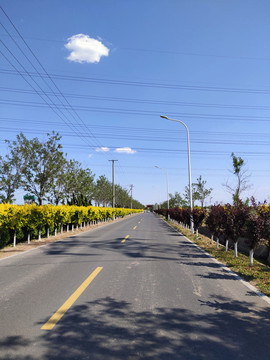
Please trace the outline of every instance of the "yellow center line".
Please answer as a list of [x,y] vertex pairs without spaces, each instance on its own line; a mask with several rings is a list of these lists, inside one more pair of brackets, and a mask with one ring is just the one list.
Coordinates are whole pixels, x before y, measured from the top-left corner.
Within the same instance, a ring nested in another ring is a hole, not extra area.
[[79,287],[68,299],[55,313],[41,328],[43,330],[52,330],[57,323],[79,297],[90,284],[103,268],[104,267],[97,267],[90,275]]
[[127,239],[129,238],[129,235],[128,235],[120,242],[124,243],[126,240]]
[[138,227],[136,226],[134,226],[133,229],[134,230]]

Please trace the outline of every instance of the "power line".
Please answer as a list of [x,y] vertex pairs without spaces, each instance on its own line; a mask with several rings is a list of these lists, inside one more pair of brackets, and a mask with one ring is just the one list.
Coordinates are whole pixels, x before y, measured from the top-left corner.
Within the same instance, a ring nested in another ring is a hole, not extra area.
[[[154,105],[182,106],[189,107],[197,107],[202,108],[200,107],[219,108],[231,109],[258,110],[270,110],[270,106],[243,105],[239,104],[231,104],[209,103],[183,102],[177,101],[172,101],[149,99],[127,98],[106,96],[88,95],[83,94],[65,93],[65,97],[70,97],[70,98],[91,100],[100,101],[119,102],[123,103],[123,102],[140,104],[149,105],[149,104]],[[35,92],[26,89],[12,88],[4,87],[0,87],[0,91],[9,92],[19,93],[24,94],[34,94]],[[50,91],[46,94],[50,95]]]
[[[111,133],[107,134],[103,132],[99,133],[95,133],[95,138],[110,139],[118,139],[133,140],[149,142],[157,142],[164,141],[162,142],[178,143],[183,142],[187,139],[184,137],[160,137],[145,135],[146,136],[118,135],[112,135]],[[192,138],[192,144],[202,144],[225,145],[237,145],[260,146],[270,146],[270,141],[263,141],[258,138],[258,140],[254,140],[254,133],[253,135],[253,140],[246,140],[246,141],[238,139],[234,141],[229,139],[224,139],[220,140],[216,139]],[[16,127],[16,129],[9,127],[0,127],[0,131],[10,132],[14,132],[18,133],[20,131],[31,134],[45,134],[49,131],[45,130],[40,130],[25,129]],[[62,131],[61,134],[68,137],[74,137],[74,132]],[[88,139],[90,135],[86,134],[84,138]],[[267,137],[270,135],[268,133]]]
[[[49,103],[41,94],[37,92],[35,88],[27,79],[23,74],[20,74],[23,78],[29,85],[37,94],[58,117],[65,123],[69,126],[71,125],[72,126],[73,125],[69,123],[69,120],[61,110],[62,109],[58,109],[56,104],[52,102],[50,98],[48,96],[47,98],[53,103]],[[0,53],[13,68],[20,73],[20,72],[14,64],[8,59],[4,53],[0,50]],[[21,64],[20,63],[13,54],[5,45],[2,41],[1,39],[0,42],[1,43],[2,43],[8,51],[16,60],[19,64]],[[43,91],[36,81],[34,79],[35,84]],[[74,131],[80,136],[77,130],[75,129]],[[61,115],[54,109],[56,108],[61,114]],[[84,138],[83,141],[85,141]]]
[[[9,36],[13,41],[31,65],[35,70],[39,77],[46,83],[49,88],[61,103],[64,108],[73,118],[76,122],[80,121],[80,124],[86,132],[87,131],[91,136],[91,141],[95,137],[76,111],[68,101],[54,81],[50,75],[45,69],[37,57],[32,50],[28,45],[21,34],[16,27],[12,21],[4,10],[1,5],[0,8],[5,16],[27,48],[38,64],[46,75],[46,76],[52,83],[57,90],[58,94],[51,88],[45,80],[45,79],[22,49],[14,38],[2,23],[1,24]],[[60,117],[70,128],[70,125],[79,137],[85,142],[85,138],[81,135],[83,134],[82,130],[75,128],[71,121],[67,117],[61,110],[59,105],[54,103],[50,98],[33,78],[31,74],[20,62],[7,46],[1,40],[1,42],[7,50],[21,67],[23,68],[24,72],[18,70],[8,59],[1,51],[1,53],[8,62],[23,78],[25,80],[25,76],[30,76],[31,80],[35,82],[35,83],[41,91],[64,117],[66,121],[60,115]],[[59,115],[53,108],[29,82],[27,82],[31,87],[55,113],[59,116]],[[95,138],[97,146],[102,146],[102,144]],[[63,98],[67,106],[62,102],[61,97]],[[72,114],[75,113],[76,117]],[[58,95],[59,93],[61,96],[59,97]],[[24,77],[24,73],[26,74]]]
[[[123,51],[144,52],[152,53],[167,54],[171,54],[184,56],[203,57],[209,57],[225,59],[247,60],[256,61],[270,61],[270,58],[262,57],[239,56],[231,55],[212,54],[192,52],[187,52],[171,50],[159,49],[149,49],[125,47],[117,47],[117,50]],[[66,43],[66,40],[61,40],[45,38],[35,37],[26,37],[26,39],[37,41],[59,43],[63,44]]]
[[[186,150],[177,149],[157,148],[148,148],[136,147],[133,149],[139,153],[144,153],[144,156],[150,153],[152,157],[153,155],[160,156],[160,154],[173,154],[182,155],[186,158]],[[231,157],[231,149],[227,151],[209,150],[196,150],[192,149],[191,152],[192,155],[197,157],[201,155],[205,158],[207,156],[214,156],[214,157],[218,155],[217,160],[222,156]],[[270,157],[270,152],[256,151],[241,151],[241,156],[260,157],[264,156],[265,157]],[[82,149],[84,150],[90,146],[86,145],[86,146],[80,144],[76,144],[62,143],[63,147],[67,148],[78,149]],[[111,145],[110,150],[114,151],[119,147],[112,147]],[[95,150],[94,146],[90,147]],[[0,143],[4,143],[4,141],[0,141]],[[95,154],[100,154],[100,151]]]
[[[94,129],[99,130],[103,132],[107,130],[111,133],[116,132],[117,134],[124,133],[130,134],[131,133],[137,133],[145,135],[145,138],[149,134],[156,137],[164,134],[171,135],[175,135],[175,130],[170,130],[167,128],[155,128],[127,126],[122,126],[112,125],[114,126],[106,125],[91,125],[91,128]],[[194,130],[190,130],[190,134],[195,135],[197,134],[202,136],[209,135],[217,137],[218,136],[231,136],[235,137],[235,136],[239,137],[239,133],[235,132],[226,131],[210,131],[202,130],[198,131]],[[34,123],[44,125],[44,121],[40,121],[33,119],[20,118],[6,117],[0,117],[0,121],[9,122],[30,123]],[[241,139],[245,136],[254,138],[254,136],[266,137],[269,138],[270,134],[265,132],[264,133],[252,132],[253,133],[241,131]],[[54,122],[46,121],[46,125],[58,125],[54,120]],[[76,126],[76,124],[73,125]]]
[[[270,89],[243,88],[234,87],[216,86],[189,85],[185,85],[164,83],[140,81],[111,79],[76,76],[55,74],[49,74],[50,77],[54,79],[70,81],[87,82],[102,84],[115,85],[126,86],[143,87],[147,87],[165,89],[179,90],[200,91],[212,92],[233,93],[258,94],[270,94]],[[0,69],[0,73],[15,75],[17,75],[16,72],[10,70]],[[34,72],[32,72],[31,76],[39,77],[40,75]],[[49,77],[44,72],[41,76],[47,78],[45,77]]]
[[[170,112],[171,116],[180,117],[190,118],[195,119],[204,119],[218,121],[219,119],[231,121],[235,120],[239,121],[252,122],[258,121],[265,122],[270,122],[270,117],[251,116],[247,116],[243,115],[242,116],[234,115],[212,114],[196,113],[178,113]],[[129,109],[113,108],[86,106],[76,105],[78,106],[73,106],[73,108],[81,111],[98,112],[104,113],[136,115],[158,117],[161,111],[153,110],[145,110]],[[1,104],[18,106],[27,107],[32,107],[43,108],[47,105],[51,108],[55,108],[59,110],[66,109],[60,104],[54,104],[50,105],[46,102],[46,104],[36,102],[32,102],[13,100],[8,100],[0,99]]]
[[[41,63],[32,50],[28,45],[21,34],[7,14],[1,6],[0,8],[18,35],[37,62],[42,69],[46,74],[54,86],[64,99],[68,105],[70,107],[68,108],[64,107],[75,120],[76,120],[72,112],[71,113],[69,108],[70,108],[74,111],[83,126],[85,126],[84,122],[81,120],[79,116],[69,103],[56,84],[47,72]],[[8,31],[5,26],[1,23],[1,25],[5,30],[9,36],[20,50],[21,52],[36,71],[45,83],[53,93],[53,95],[57,97],[58,101],[59,99],[63,106],[64,105],[61,99],[54,91],[41,75],[41,74],[19,45],[16,41]],[[16,60],[26,72],[29,76],[29,73],[19,61],[15,58]],[[46,94],[43,89],[41,89],[39,85],[34,81],[42,92],[45,95],[52,101]],[[10,50],[4,45],[6,49],[10,52]],[[65,116],[66,120],[69,121],[69,119]],[[71,123],[67,124],[72,126],[72,124]],[[32,76],[30,75],[31,79],[33,80]],[[91,133],[91,131],[87,130]],[[78,134],[78,129],[77,132]]]

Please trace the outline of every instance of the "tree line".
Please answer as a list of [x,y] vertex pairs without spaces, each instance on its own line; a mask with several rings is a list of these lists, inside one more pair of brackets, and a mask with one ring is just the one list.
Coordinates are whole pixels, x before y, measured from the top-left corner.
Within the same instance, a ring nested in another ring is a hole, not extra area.
[[[41,141],[36,137],[32,139],[27,139],[23,133],[18,134],[14,141],[5,140],[8,149],[6,156],[0,156],[0,201],[3,203],[14,203],[16,190],[21,189],[36,197],[38,204],[41,205],[45,202],[56,205],[62,204],[82,206],[86,206],[93,205],[93,201],[98,206],[112,206],[112,183],[107,179],[105,175],[101,175],[95,181],[95,176],[89,168],[84,168],[80,162],[74,159],[68,160],[60,142],[61,136],[57,133],[53,132],[47,135],[46,141]],[[115,187],[115,207],[130,208],[132,203],[132,207],[136,209],[145,207],[139,201],[132,199],[128,191],[118,184]]]

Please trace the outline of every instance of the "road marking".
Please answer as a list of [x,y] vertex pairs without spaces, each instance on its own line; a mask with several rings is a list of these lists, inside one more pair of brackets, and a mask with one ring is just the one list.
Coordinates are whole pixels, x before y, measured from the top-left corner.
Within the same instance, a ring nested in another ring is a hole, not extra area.
[[134,226],[133,229],[134,230],[138,227],[136,226]]
[[43,330],[52,330],[57,323],[79,297],[90,284],[103,268],[104,267],[97,267],[90,275],[79,287],[68,299],[56,312],[41,328]]
[[120,242],[124,243],[126,240],[127,239],[129,238],[129,235],[128,235]]

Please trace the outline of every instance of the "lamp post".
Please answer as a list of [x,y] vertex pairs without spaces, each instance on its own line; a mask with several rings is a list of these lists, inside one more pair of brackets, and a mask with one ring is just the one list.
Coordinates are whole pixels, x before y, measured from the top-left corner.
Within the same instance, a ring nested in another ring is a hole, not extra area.
[[189,132],[188,128],[186,124],[180,120],[176,119],[173,119],[163,115],[160,115],[160,117],[168,120],[178,122],[182,124],[185,128],[187,132],[187,143],[188,159],[188,163],[189,181],[189,188],[190,206],[191,213],[190,218],[190,229],[192,233],[194,232],[194,228],[192,212],[193,207],[192,204],[192,191],[191,174],[190,155],[190,149],[189,136]]
[[[166,177],[167,191],[167,206],[168,212],[169,210],[169,197],[168,182],[168,173],[166,169],[164,168],[158,167],[160,166],[154,166],[157,168],[162,170],[166,173]],[[170,217],[169,215],[169,212],[168,213],[168,221]]]

